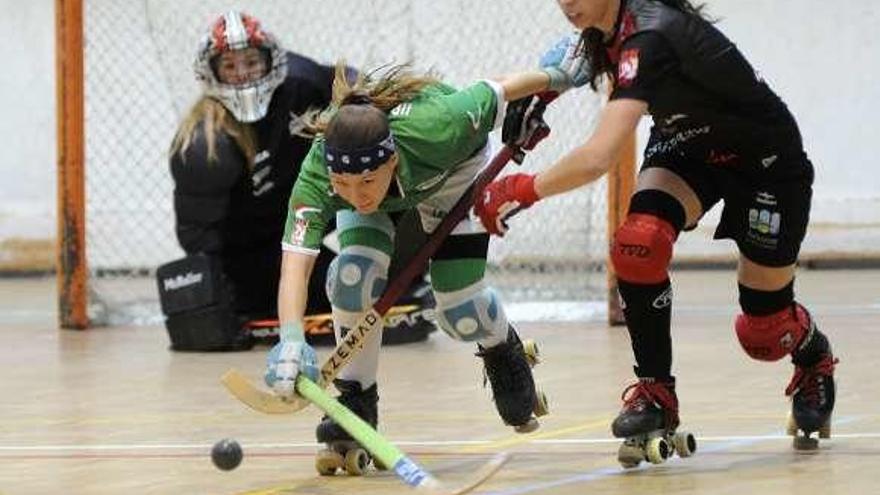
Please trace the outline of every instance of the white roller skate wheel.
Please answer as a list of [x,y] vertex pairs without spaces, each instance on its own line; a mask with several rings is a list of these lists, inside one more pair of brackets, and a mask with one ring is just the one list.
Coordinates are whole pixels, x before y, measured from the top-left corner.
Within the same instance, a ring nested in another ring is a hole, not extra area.
[[369,454],[361,448],[354,448],[346,452],[344,462],[345,469],[348,474],[352,476],[358,476],[363,475],[369,462]]
[[618,460],[622,467],[626,469],[636,468],[644,458],[644,452],[636,446],[624,442],[624,443],[620,445],[618,452]]
[[660,464],[664,462],[668,459],[670,452],[669,444],[663,437],[656,437],[649,439],[645,447],[645,455],[648,461],[654,464]]
[[538,417],[546,416],[549,412],[549,404],[547,396],[543,390],[536,390],[536,402],[534,406],[533,413]]
[[696,452],[697,444],[695,437],[691,432],[678,432],[673,435],[672,440],[673,445],[679,457],[684,458],[692,456]]
[[324,448],[323,450],[319,451],[315,460],[315,466],[318,473],[323,476],[331,476],[336,474],[338,468],[343,467],[344,461],[343,457],[338,453]]

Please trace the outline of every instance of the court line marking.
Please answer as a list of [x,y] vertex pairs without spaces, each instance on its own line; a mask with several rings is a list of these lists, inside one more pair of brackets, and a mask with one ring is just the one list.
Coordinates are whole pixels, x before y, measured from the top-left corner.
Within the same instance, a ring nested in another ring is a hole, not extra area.
[[[167,450],[198,450],[211,449],[212,443],[194,443],[192,444],[113,444],[75,445],[0,445],[0,452],[29,452],[52,451],[82,452],[97,451],[121,451],[144,450],[148,451]],[[423,447],[480,447],[498,445],[498,440],[449,440],[447,441],[393,441],[396,446]],[[515,443],[521,444],[552,445],[596,445],[621,443],[619,438],[583,438],[581,439],[534,439]],[[781,433],[762,435],[697,436],[699,442],[756,442],[788,439],[792,437]],[[265,450],[303,449],[320,447],[319,443],[300,442],[296,443],[242,443],[242,447],[248,449]],[[833,433],[832,439],[847,439],[862,440],[880,438],[880,432],[861,432],[859,433]],[[467,453],[473,449],[465,448],[460,452],[452,452],[448,454]],[[844,423],[835,421],[836,426]]]
[[[521,495],[537,491],[568,485],[605,479],[613,476],[617,476],[650,469],[650,465],[644,463],[635,468],[625,469],[618,466],[612,467],[602,467],[583,474],[561,478],[556,480],[532,484],[495,491],[486,492],[485,495]],[[721,445],[716,445],[706,448],[698,448],[698,452],[719,452],[742,446],[751,445],[767,440],[786,439],[790,441],[792,437],[783,433],[775,432],[771,434],[751,436],[736,436],[714,437],[720,439]],[[833,426],[837,426],[858,421],[861,417],[845,417],[833,422]],[[832,435],[832,439],[837,438],[847,438],[856,435],[874,435],[876,434],[850,434]],[[667,463],[676,463],[683,460],[679,458],[671,458]],[[707,441],[712,437],[698,437],[698,442]],[[620,443],[621,439],[614,439],[616,443]]]

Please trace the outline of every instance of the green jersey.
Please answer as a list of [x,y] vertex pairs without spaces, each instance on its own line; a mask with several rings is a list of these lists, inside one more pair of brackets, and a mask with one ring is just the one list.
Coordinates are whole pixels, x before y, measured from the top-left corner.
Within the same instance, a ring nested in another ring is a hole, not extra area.
[[[487,146],[489,133],[496,127],[503,105],[502,90],[496,83],[481,81],[461,90],[442,84],[431,85],[422,90],[414,99],[400,104],[389,112],[389,123],[399,158],[394,183],[377,209],[381,212],[394,212],[408,210],[441,191],[449,178],[459,173],[475,174],[473,168],[459,166]],[[290,199],[282,246],[286,250],[317,254],[328,224],[338,210],[355,208],[334,193],[330,183],[328,167],[324,157],[324,139],[319,136],[314,142],[302,165]]]

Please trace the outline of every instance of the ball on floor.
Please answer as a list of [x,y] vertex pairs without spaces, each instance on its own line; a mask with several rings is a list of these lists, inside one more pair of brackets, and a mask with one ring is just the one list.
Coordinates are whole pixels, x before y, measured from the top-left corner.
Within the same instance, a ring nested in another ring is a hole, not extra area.
[[217,468],[226,471],[233,470],[241,463],[243,456],[243,452],[240,445],[236,440],[227,438],[219,441],[214,444],[211,453],[211,457],[214,464]]

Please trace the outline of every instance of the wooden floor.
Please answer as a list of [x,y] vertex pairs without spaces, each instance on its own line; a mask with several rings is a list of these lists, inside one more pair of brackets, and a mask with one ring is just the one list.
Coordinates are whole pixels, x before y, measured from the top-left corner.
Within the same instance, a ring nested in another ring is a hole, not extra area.
[[[674,275],[677,290],[674,320],[675,359],[683,426],[698,435],[699,451],[695,457],[624,472],[616,463],[617,441],[610,436],[609,424],[619,407],[619,394],[631,378],[631,353],[626,331],[599,323],[521,324],[521,335],[539,340],[545,360],[535,371],[551,401],[552,411],[537,433],[521,437],[502,425],[496,415],[471,346],[434,334],[427,343],[385,349],[381,371],[381,431],[439,478],[454,484],[494,453],[507,450],[514,455],[509,465],[477,492],[500,495],[636,493],[657,494],[880,494],[880,413],[880,385],[876,364],[880,358],[880,271],[803,272],[799,275],[798,298],[809,306],[830,338],[841,361],[837,374],[839,387],[833,437],[812,454],[795,453],[783,432],[787,403],[782,392],[792,372],[788,363],[754,363],[740,351],[731,324],[736,311],[732,272],[682,272]],[[163,328],[109,328],[80,332],[55,330],[53,280],[0,280],[0,355],[3,404],[0,408],[0,494],[388,494],[410,492],[390,473],[374,473],[363,478],[319,477],[313,469],[313,431],[320,415],[313,408],[294,416],[268,417],[250,411],[227,395],[217,378],[230,365],[259,376],[267,349],[227,354],[169,353]],[[245,458],[238,470],[222,473],[212,466],[208,453],[211,444],[222,437],[234,437],[244,446]]]

